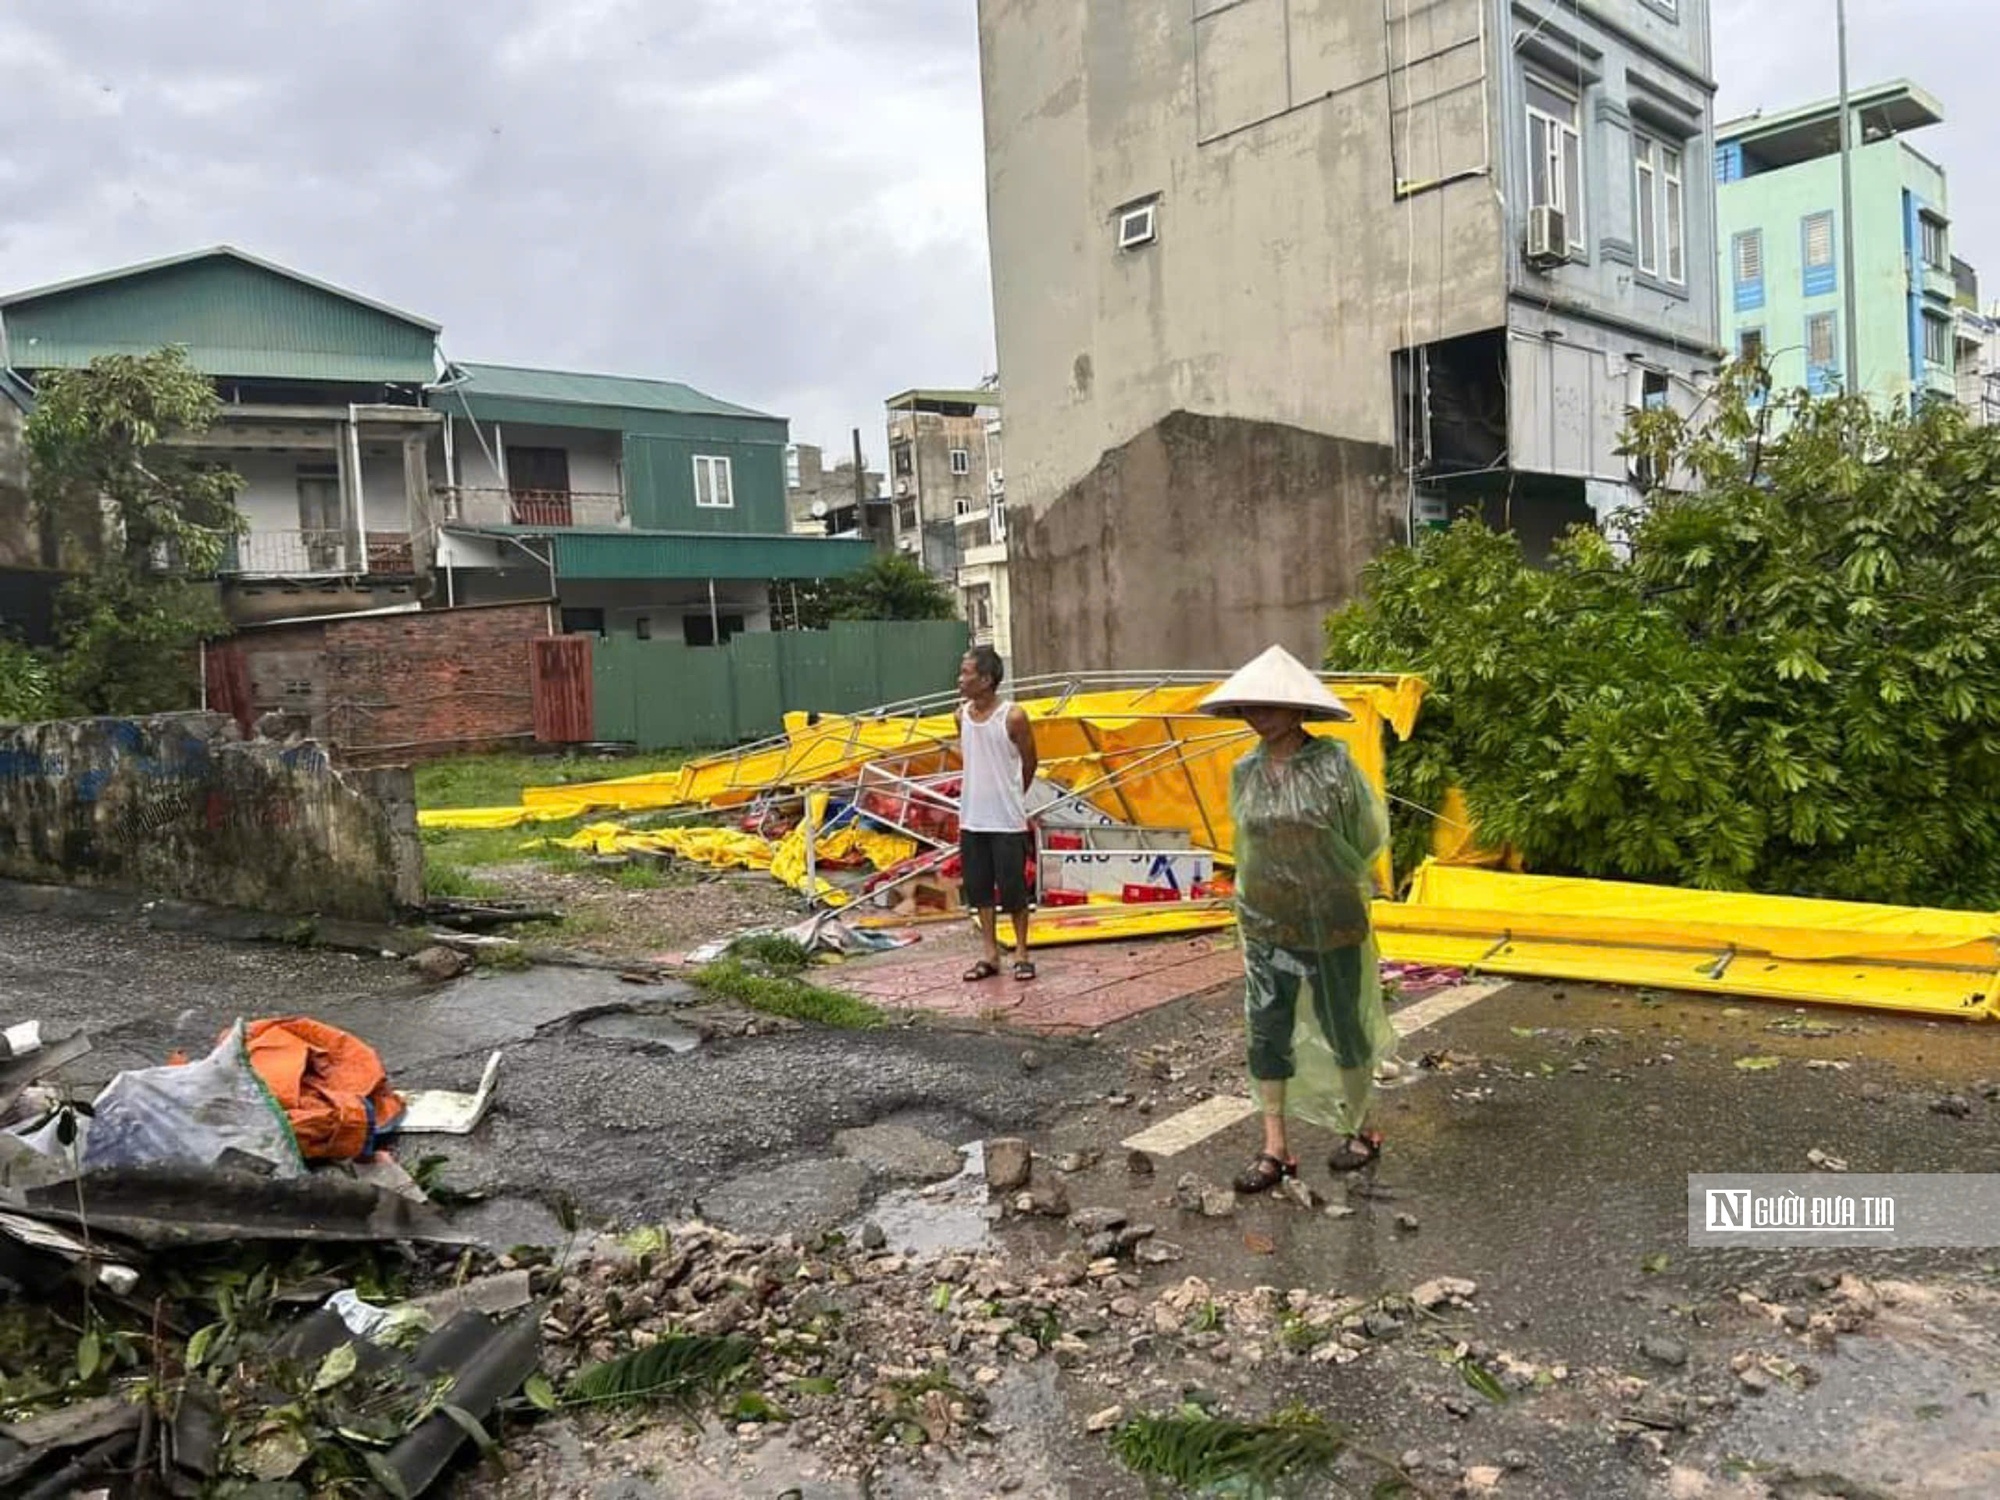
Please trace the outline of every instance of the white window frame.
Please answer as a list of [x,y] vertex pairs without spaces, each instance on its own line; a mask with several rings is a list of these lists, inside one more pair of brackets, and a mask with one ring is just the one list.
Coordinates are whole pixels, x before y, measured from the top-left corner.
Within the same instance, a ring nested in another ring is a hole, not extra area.
[[729,456],[707,455],[695,455],[693,461],[695,507],[702,509],[734,509],[732,460]]
[[[1526,140],[1528,155],[1528,201],[1530,209],[1550,206],[1563,214],[1569,249],[1584,250],[1585,167],[1581,132],[1582,102],[1577,91],[1532,72],[1523,74],[1527,123]],[[1568,102],[1567,118],[1556,115],[1533,100],[1532,91],[1538,89]],[[1536,192],[1537,158],[1543,168],[1545,192]],[[1575,201],[1570,201],[1573,182]],[[1543,141],[1538,151],[1537,136]]]
[[[1820,270],[1834,268],[1837,252],[1835,216],[1831,210],[1820,210],[1804,216],[1802,223],[1801,246],[1802,265],[1807,270]],[[1824,230],[1824,256],[1816,259],[1813,254],[1815,230]]]
[[955,475],[967,475],[971,472],[970,454],[969,449],[955,447],[949,450],[950,472]]
[[1667,141],[1635,132],[1633,139],[1634,204],[1634,232],[1638,270],[1678,287],[1686,285],[1684,148]]
[[991,535],[995,542],[1004,542],[1007,536],[1006,515],[1006,506],[1003,499],[995,498],[990,507],[990,513],[992,525]]
[[786,480],[788,489],[796,489],[800,487],[802,474],[800,454],[797,445],[788,445],[785,450]]
[[[1945,273],[1950,270],[1950,263],[1947,221],[1925,210],[1919,214],[1919,252],[1924,268]],[[1933,245],[1937,251],[1936,259],[1932,255]]]
[[[1923,328],[1923,358],[1927,367],[1950,370],[1954,367],[1953,352],[1953,328],[1951,319],[1925,310],[1921,315]],[[1934,335],[1943,351],[1938,357],[1933,357],[1931,345]]]
[[1154,242],[1158,236],[1157,199],[1121,209],[1118,215],[1117,241],[1120,251],[1133,250]]
[[[1764,278],[1762,228],[1754,228],[1740,232],[1734,237],[1731,250],[1732,268],[1732,285],[1739,287],[1761,284]],[[1755,259],[1755,275],[1745,275],[1745,261]],[[1746,256],[1746,250],[1754,250],[1753,254]]]

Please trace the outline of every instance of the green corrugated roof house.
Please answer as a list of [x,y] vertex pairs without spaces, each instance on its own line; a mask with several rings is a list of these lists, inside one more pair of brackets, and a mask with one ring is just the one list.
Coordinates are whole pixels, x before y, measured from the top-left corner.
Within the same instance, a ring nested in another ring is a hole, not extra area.
[[556,597],[570,628],[704,641],[768,625],[771,583],[839,575],[867,560],[866,544],[789,535],[782,468],[788,423],[673,382],[443,361],[438,324],[225,245],[0,297],[0,369],[29,383],[105,355],[180,345],[223,395],[225,418],[198,443],[245,478],[239,501],[249,527],[230,562],[226,597],[239,621],[411,601],[428,605]]

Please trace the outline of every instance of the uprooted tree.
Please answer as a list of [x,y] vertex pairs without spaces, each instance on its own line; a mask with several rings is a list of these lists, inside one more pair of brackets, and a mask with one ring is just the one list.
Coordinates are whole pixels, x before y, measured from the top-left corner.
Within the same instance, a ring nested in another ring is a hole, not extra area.
[[[1659,411],[1637,416],[1627,444],[1650,473],[1677,476],[1614,538],[1574,532],[1547,568],[1528,567],[1515,540],[1466,519],[1372,563],[1363,599],[1328,620],[1328,666],[1418,671],[1431,685],[1415,736],[1390,752],[1391,789],[1432,810],[1454,783],[1464,791],[1484,844],[1513,846],[1535,871],[1862,900],[1988,908],[2000,905],[2000,429],[1976,429],[1949,403],[1885,416],[1858,399],[1765,398],[1754,370],[1729,371],[1696,421]],[[1409,869],[1430,832],[1427,818],[1404,818],[1399,863]]]
[[85,368],[52,374],[43,381],[25,429],[32,500],[41,523],[57,537],[65,565],[77,573],[58,596],[56,652],[48,674],[49,703],[72,713],[139,713],[189,707],[197,701],[196,651],[200,642],[227,629],[211,579],[241,521],[233,501],[242,481],[164,440],[206,431],[220,410],[213,388],[179,348],[144,355],[101,356]]

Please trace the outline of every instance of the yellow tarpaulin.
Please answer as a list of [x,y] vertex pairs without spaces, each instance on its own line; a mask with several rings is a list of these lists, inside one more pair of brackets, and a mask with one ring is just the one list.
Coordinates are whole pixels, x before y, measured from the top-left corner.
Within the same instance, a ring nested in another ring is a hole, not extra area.
[[1428,862],[1417,872],[1407,901],[1377,903],[1374,912],[1384,956],[1397,961],[1468,967],[1493,972],[1893,1009],[1977,1019],[2000,1018],[2000,919],[1988,914],[1669,888],[1639,884],[1514,874]]
[[[808,877],[805,854],[806,824],[776,843],[744,832],[712,828],[671,828],[655,830],[630,830],[615,822],[592,823],[572,836],[551,841],[558,846],[601,854],[668,853],[709,867],[767,870],[790,887],[804,892]],[[851,825],[819,834],[815,846],[819,858],[839,859],[858,854],[879,870],[914,856],[918,846],[910,839]],[[830,882],[820,878],[818,895],[830,905],[842,905],[847,898]]]
[[[1197,845],[1227,856],[1232,844],[1227,798],[1230,767],[1255,741],[1243,725],[1199,714],[1198,707],[1215,683],[1180,683],[1152,688],[1068,694],[1024,701],[1048,779],[1085,797],[1108,817],[1139,826],[1188,830]],[[491,829],[605,813],[702,806],[720,809],[741,805],[772,790],[853,780],[865,764],[883,763],[908,776],[955,769],[956,723],[950,711],[920,718],[788,714],[784,743],[706,758],[672,771],[590,783],[526,789],[517,808],[426,810],[419,815],[423,827]],[[1356,713],[1353,723],[1312,726],[1344,742],[1377,792],[1384,791],[1386,729],[1404,738],[1412,731],[1425,687],[1415,676],[1331,676],[1325,680]],[[1385,889],[1392,878],[1386,856],[1381,873]]]

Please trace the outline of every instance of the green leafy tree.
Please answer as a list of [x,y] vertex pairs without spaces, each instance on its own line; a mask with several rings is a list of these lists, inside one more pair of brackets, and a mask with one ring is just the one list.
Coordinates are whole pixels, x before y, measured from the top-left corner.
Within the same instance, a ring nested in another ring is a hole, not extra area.
[[[1451,784],[1461,785],[1485,841],[1514,845],[1540,871],[1866,900],[1992,908],[2000,899],[2000,586],[2000,429],[1975,429],[1948,403],[1884,415],[1861,400],[1764,395],[1756,371],[1730,371],[1697,422],[1663,411],[1636,417],[1627,443],[1654,474],[1673,477],[1618,539],[1573,532],[1547,569],[1527,566],[1515,541],[1468,520],[1372,563],[1363,598],[1328,621],[1329,666],[1419,671],[1432,687],[1415,736],[1391,751],[1391,782],[1399,794],[1433,809]],[[1409,869],[1428,834],[1427,819],[1405,818],[1398,858]]]
[[141,356],[102,356],[83,369],[53,373],[43,381],[25,431],[32,500],[43,525],[53,529],[66,562],[80,573],[59,595],[55,679],[67,708],[88,713],[139,713],[186,707],[198,700],[194,660],[199,642],[227,630],[214,589],[196,580],[211,577],[243,524],[233,502],[242,480],[163,440],[202,434],[221,410],[211,385],[177,347]]
[[[952,591],[907,557],[891,554],[877,557],[851,575],[797,588],[798,618],[804,628],[822,629],[833,620],[871,621],[940,620],[956,618],[958,611]],[[786,594],[784,613],[790,613],[791,595]]]

